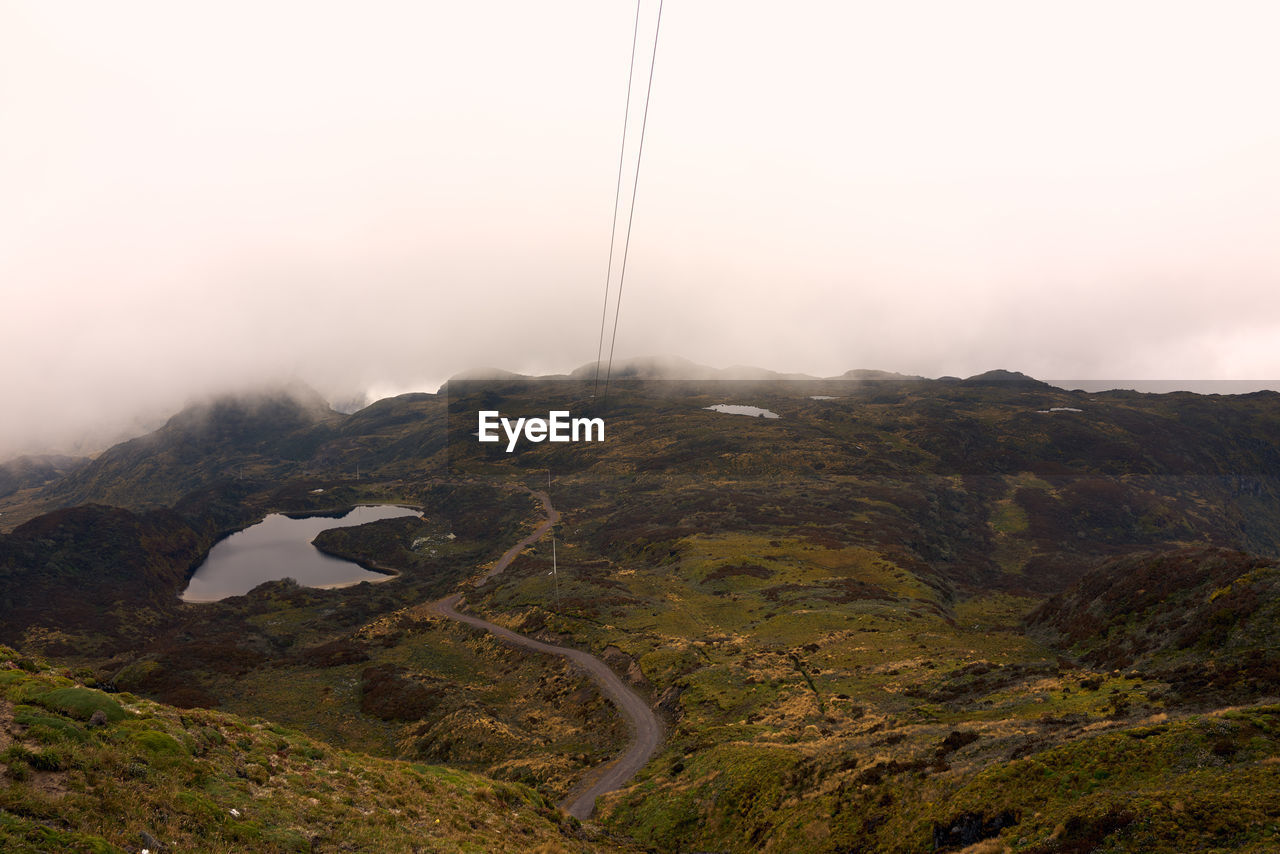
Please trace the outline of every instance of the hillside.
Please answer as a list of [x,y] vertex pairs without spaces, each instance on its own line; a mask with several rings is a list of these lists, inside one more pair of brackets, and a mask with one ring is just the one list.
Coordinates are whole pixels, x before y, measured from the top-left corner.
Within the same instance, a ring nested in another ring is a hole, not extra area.
[[224,395],[186,407],[156,432],[116,445],[48,488],[47,499],[60,505],[94,502],[139,509],[170,505],[186,494],[217,482],[237,478],[280,478],[300,474],[320,443],[328,436],[328,428],[342,419],[316,392],[301,385],[252,393]]
[[139,851],[274,852],[374,850],[433,851],[496,850],[512,847],[542,852],[633,851],[602,836],[590,839],[543,797],[528,788],[437,766],[381,760],[341,750],[277,725],[213,711],[182,711],[126,694],[106,694],[80,684],[66,672],[0,646],[0,756],[5,784],[0,793],[0,848],[7,852],[87,852],[113,854]]
[[61,455],[39,455],[35,456],[22,456],[0,463],[0,499],[24,489],[39,487],[65,476],[78,467],[88,462],[87,458]]
[[[424,603],[457,589],[471,612],[540,640],[594,652],[648,699],[669,729],[662,749],[631,786],[600,801],[598,822],[654,850],[927,852],[983,843],[992,851],[1182,851],[1179,838],[1212,850],[1271,851],[1280,820],[1262,793],[1276,784],[1274,563],[1280,551],[1280,394],[1219,397],[1068,392],[1009,371],[952,381],[852,373],[849,379],[699,377],[617,381],[605,401],[575,378],[453,378],[442,391],[383,400],[350,415],[271,410],[245,428],[201,433],[186,416],[157,433],[163,465],[136,446],[109,451],[117,462],[45,487],[42,499],[57,504],[73,483],[95,502],[177,494],[163,509],[84,507],[54,511],[0,539],[0,595],[25,604],[0,626],[24,650],[48,652],[109,688],[172,703],[270,720],[341,748],[390,760],[441,762],[561,798],[622,747],[627,733],[591,684],[560,660],[518,651],[427,612]],[[364,501],[414,504],[424,516],[330,531],[316,539],[328,552],[399,572],[384,583],[321,591],[279,581],[217,604],[185,605],[175,599],[193,563],[218,536],[272,512],[334,512]],[[559,409],[606,419],[605,442],[525,445],[516,453],[474,441],[479,408],[519,418]],[[546,539],[525,550],[504,574],[472,589],[472,580],[540,517],[524,488],[546,489],[558,512],[556,563]],[[749,418],[705,409],[723,403],[767,407],[779,418]],[[110,601],[102,616],[88,614],[87,602]],[[102,584],[75,590],[96,572]]]
[[1221,705],[1276,694],[1280,681],[1280,568],[1276,561],[1224,550],[1188,549],[1173,552],[1131,555],[1105,563],[1069,590],[1052,597],[1029,616],[1028,624],[1046,639],[1099,668],[1138,669],[1171,685],[1171,689],[1192,698]]
[[136,628],[153,624],[159,615],[172,609],[171,603],[193,567],[212,544],[212,537],[203,536],[171,509],[139,515],[123,509],[96,505],[86,505],[57,511],[34,519],[0,540],[0,599],[5,615],[0,624],[0,637],[10,642],[40,638],[42,647],[51,652],[76,653],[103,652],[104,637],[137,636]]

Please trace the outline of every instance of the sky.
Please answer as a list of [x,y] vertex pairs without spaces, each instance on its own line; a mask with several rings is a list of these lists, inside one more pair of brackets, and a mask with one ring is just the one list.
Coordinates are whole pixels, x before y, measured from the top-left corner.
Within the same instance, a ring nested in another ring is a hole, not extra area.
[[[0,457],[136,431],[206,391],[300,379],[335,400],[435,387],[453,373],[486,365],[530,373],[565,372],[597,358],[636,5],[618,0],[518,2],[96,2],[0,0]],[[862,367],[934,376],[1007,368],[1047,379],[1277,379],[1280,368],[1280,111],[1275,109],[1280,5],[1267,2],[855,2],[672,0],[663,7],[619,322],[616,358],[673,353],[717,368],[741,364],[827,376]],[[619,231],[611,287],[615,293],[658,4],[642,0]]]

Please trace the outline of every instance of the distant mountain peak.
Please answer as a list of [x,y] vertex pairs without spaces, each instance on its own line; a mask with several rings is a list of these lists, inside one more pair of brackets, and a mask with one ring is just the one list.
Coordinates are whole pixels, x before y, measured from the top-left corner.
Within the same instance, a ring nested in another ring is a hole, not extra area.
[[604,378],[606,374],[613,379],[707,379],[715,377],[718,373],[717,369],[674,355],[657,355],[616,360],[610,368],[605,362],[589,362],[572,371],[569,376],[579,379],[589,379],[596,376],[598,366],[600,378]]
[[[615,360],[610,368],[605,362],[586,362],[567,374],[535,375],[519,373],[493,367],[472,369],[455,374],[449,381],[509,381],[567,379],[590,381],[599,376],[602,380],[607,374],[611,380],[743,381],[756,382],[787,381],[822,381],[911,383],[926,382],[930,379],[920,375],[873,369],[850,369],[836,376],[822,377],[804,373],[782,372],[751,365],[736,364],[726,368],[716,368],[677,355],[663,354]],[[998,369],[975,375],[963,380],[953,377],[944,377],[939,381],[977,385],[999,385],[1003,387],[1050,388],[1048,384],[1020,372]]]
[[295,382],[238,392],[221,393],[190,402],[164,425],[161,431],[180,431],[203,428],[212,423],[249,420],[284,420],[292,424],[313,423],[334,414],[327,400],[311,387],[299,382]]
[[10,495],[22,489],[46,484],[89,462],[88,458],[46,454],[47,455],[25,455],[0,463],[0,498]]
[[[850,370],[839,376],[827,378],[796,372],[782,372],[756,366],[737,364],[724,368],[716,368],[674,355],[658,355],[632,358],[614,363],[610,375],[613,379],[724,381],[817,381],[823,379],[883,380],[914,381],[924,378],[891,372],[872,370]],[[589,362],[574,370],[569,376],[580,379],[595,377],[597,362]],[[605,367],[601,364],[600,375],[605,376]]]
[[1050,385],[1020,372],[1001,369],[992,370],[966,378],[962,382],[968,385],[990,386],[997,385],[1005,388],[1016,387],[1043,389],[1051,389]]
[[924,377],[916,375],[908,375],[897,372],[869,369],[851,369],[840,375],[838,379],[869,381],[884,381],[915,382],[924,380]]
[[486,366],[464,370],[448,378],[446,385],[451,382],[491,381],[495,380],[506,381],[512,380],[531,379],[531,376],[491,366]]

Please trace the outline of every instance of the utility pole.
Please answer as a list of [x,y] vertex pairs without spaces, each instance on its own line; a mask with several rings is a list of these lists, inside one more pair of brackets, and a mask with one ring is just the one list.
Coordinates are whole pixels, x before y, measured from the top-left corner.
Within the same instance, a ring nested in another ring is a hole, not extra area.
[[558,570],[556,556],[555,536],[553,527],[552,532],[553,560],[553,581],[555,601],[555,607],[558,612],[559,606],[558,583]]

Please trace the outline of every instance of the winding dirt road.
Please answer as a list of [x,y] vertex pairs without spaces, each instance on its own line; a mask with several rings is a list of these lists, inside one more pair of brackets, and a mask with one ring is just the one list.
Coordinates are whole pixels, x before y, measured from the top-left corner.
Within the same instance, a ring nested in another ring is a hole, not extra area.
[[[430,604],[427,610],[445,617],[481,629],[517,646],[566,658],[592,678],[627,721],[631,732],[631,744],[621,756],[589,775],[587,787],[570,795],[560,806],[576,818],[584,820],[592,814],[598,796],[619,788],[632,778],[656,752],[662,737],[662,725],[647,703],[598,658],[584,651],[554,645],[538,641],[472,615],[456,610],[463,593],[456,593]],[[522,551],[542,538],[560,518],[559,512],[552,507],[549,496],[544,491],[530,491],[542,504],[546,517],[532,532],[513,546],[474,583],[478,586],[503,572]]]

